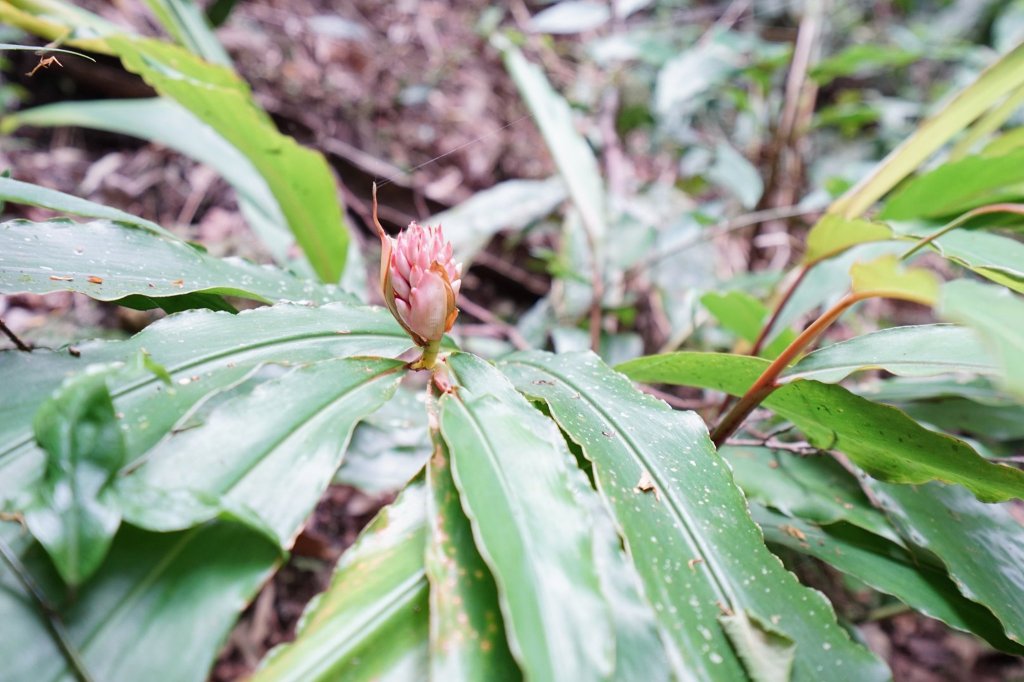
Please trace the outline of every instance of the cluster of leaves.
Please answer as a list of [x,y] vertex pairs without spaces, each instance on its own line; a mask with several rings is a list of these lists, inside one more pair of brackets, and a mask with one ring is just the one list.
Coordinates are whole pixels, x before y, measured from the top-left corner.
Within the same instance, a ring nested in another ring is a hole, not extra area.
[[[594,353],[527,350],[487,360],[446,343],[450,390],[419,401],[401,386],[410,341],[385,310],[360,304],[344,216],[324,159],[280,133],[254,102],[191,2],[149,2],[176,42],[139,38],[58,0],[0,0],[0,19],[78,49],[113,55],[157,90],[154,99],[52,105],[7,116],[0,127],[75,124],[158,140],[217,169],[236,188],[244,216],[278,261],[276,267],[216,258],[145,219],[7,177],[0,178],[0,199],[90,219],[0,223],[0,294],[66,291],[171,314],[130,339],[0,354],[0,375],[15,389],[0,396],[0,501],[19,523],[0,524],[0,615],[8,626],[0,648],[4,679],[160,679],[202,680],[239,613],[282,561],[347,453],[388,441],[348,477],[366,482],[402,447],[412,452],[391,481],[404,489],[342,556],[328,589],[309,606],[295,641],[270,652],[255,680],[392,679],[887,679],[888,667],[848,632],[822,594],[801,584],[776,557],[812,557],[896,600],[1013,654],[1024,651],[1024,541],[1005,501],[1024,497],[1024,473],[1002,462],[1022,441],[1024,249],[1011,231],[1019,225],[1021,129],[1002,130],[1024,85],[1024,47],[1007,51],[836,201],[808,234],[804,257],[770,306],[739,289],[699,297],[721,331],[754,344],[753,354],[682,351],[634,358],[613,368]],[[573,348],[597,301],[598,317],[623,305],[621,274],[641,262],[610,238],[643,221],[616,206],[590,145],[576,130],[572,109],[507,35],[492,38],[539,126],[560,174],[549,181],[511,181],[473,199],[444,218],[458,249],[469,259],[497,228],[480,217],[505,201],[525,226],[570,199],[562,234],[566,275],[532,318],[553,314],[555,348]],[[827,323],[866,298],[894,298],[933,308],[943,323],[883,329],[805,354]],[[719,36],[661,64],[655,97],[659,116],[683,128],[703,91],[679,91],[683,73],[736,74]],[[712,435],[698,416],[641,393],[631,381],[706,389],[740,397]],[[897,58],[848,54],[818,66],[821,80],[848,72],[851,64]],[[912,262],[928,251],[959,274],[948,282]],[[655,233],[655,250],[688,241],[699,224]],[[422,414],[410,439],[379,413]],[[826,310],[800,335],[790,327],[805,310]],[[237,314],[225,295],[269,305]],[[620,352],[598,323],[606,361]],[[677,280],[664,294],[699,301]],[[885,379],[847,381],[864,370],[885,370]]]

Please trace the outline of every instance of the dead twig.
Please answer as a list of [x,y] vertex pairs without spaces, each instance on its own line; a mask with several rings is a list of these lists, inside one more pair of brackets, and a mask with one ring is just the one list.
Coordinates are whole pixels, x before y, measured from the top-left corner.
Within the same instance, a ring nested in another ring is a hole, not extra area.
[[4,322],[0,318],[0,331],[13,342],[18,350],[26,352],[31,352],[31,347],[24,343],[13,331],[8,328]]
[[645,268],[660,262],[681,252],[697,244],[737,230],[759,224],[766,221],[812,215],[820,213],[820,209],[811,209],[794,205],[779,207],[757,211],[724,220],[700,231],[698,235],[690,239],[670,245],[651,255],[637,264],[635,268]]
[[502,320],[482,306],[471,301],[464,296],[460,296],[458,304],[461,309],[497,331],[519,350],[527,350],[531,348],[529,343],[514,326]]
[[537,296],[544,296],[548,294],[550,287],[549,282],[542,277],[535,275],[507,260],[493,255],[486,251],[482,251],[473,256],[474,264],[488,269],[518,284],[531,293]]

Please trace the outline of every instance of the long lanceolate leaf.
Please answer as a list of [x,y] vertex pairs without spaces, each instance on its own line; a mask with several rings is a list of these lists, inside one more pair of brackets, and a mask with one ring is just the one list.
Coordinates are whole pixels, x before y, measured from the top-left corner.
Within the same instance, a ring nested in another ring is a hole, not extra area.
[[146,3],[165,29],[180,43],[210,62],[230,66],[232,61],[216,37],[201,8],[191,0],[146,0]]
[[[694,414],[674,412],[665,404],[637,392],[627,381],[589,354],[555,356],[539,353],[516,354],[500,366],[521,391],[546,403],[555,418],[592,463],[598,489],[613,511],[665,633],[694,680],[782,679],[786,668],[777,664],[791,662],[794,680],[857,680],[886,679],[886,668],[839,627],[829,604],[820,594],[805,588],[768,552],[724,463],[714,451],[704,426]],[[758,657],[766,648],[772,655]]]
[[426,569],[430,585],[431,680],[517,680],[523,677],[509,650],[494,580],[475,545],[471,526],[463,511],[451,471],[450,456],[439,435],[427,471],[428,493],[427,505],[431,532],[427,542]]
[[67,214],[100,219],[132,225],[172,239],[174,235],[154,222],[139,217],[126,212],[45,187],[0,176],[0,204],[8,202],[45,208]]
[[325,302],[338,299],[344,295],[323,285],[303,280],[274,268],[261,266],[238,259],[218,259],[183,241],[138,228],[103,220],[80,224],[62,220],[35,222],[16,220],[0,224],[0,294],[32,293],[43,294],[55,291],[74,291],[99,300],[114,301],[130,296],[142,296],[158,300],[198,292],[229,295],[269,302],[283,300]]
[[[162,144],[216,170],[236,191],[240,211],[276,261],[281,264],[290,262],[295,241],[279,205],[264,179],[246,156],[185,107],[168,97],[141,99],[62,102],[19,111],[4,117],[0,123],[0,133],[8,133],[21,126],[75,126],[130,135]],[[132,222],[133,216],[115,217],[103,214],[81,213],[69,205],[50,206],[54,209],[83,215]],[[0,198],[23,203],[38,195],[38,191],[23,197],[5,195],[4,187],[13,181],[0,178]],[[85,200],[63,195],[63,204],[89,204]],[[52,190],[37,189],[58,195]]]
[[783,373],[783,380],[810,379],[834,384],[857,372],[872,369],[881,369],[900,376],[926,376],[953,373],[993,375],[999,373],[999,367],[991,358],[975,332],[968,328],[946,324],[934,324],[889,328],[830,345],[809,354],[794,366]]
[[958,133],[1012,91],[1024,84],[1024,44],[1002,57],[979,76],[977,80],[951,100],[942,110],[921,124],[912,136],[891,152],[872,172],[843,195],[830,207],[829,212],[852,218],[859,217],[877,201],[910,174]]
[[991,351],[1002,370],[998,380],[1019,398],[1024,400],[1024,363],[1021,356],[1024,351],[1024,326],[1020,322],[1024,317],[1024,299],[1014,293],[976,282],[959,280],[945,284],[942,289],[939,310],[941,317],[974,327],[979,334],[985,347]]
[[111,383],[111,392],[121,421],[129,459],[135,458],[159,440],[189,409],[206,396],[235,384],[263,363],[299,363],[357,355],[396,356],[409,347],[409,339],[385,310],[332,304],[317,309],[287,304],[245,312],[238,315],[200,311],[179,314],[158,322],[126,342],[92,342],[79,346],[75,352],[0,353],[0,379],[19,390],[0,392],[0,500],[25,488],[41,475],[44,457],[34,444],[30,426],[32,414],[69,373],[80,371],[90,364],[130,360],[145,350],[170,373],[172,382],[169,386],[153,375]]
[[356,422],[381,406],[393,392],[402,376],[403,361],[375,358],[341,358],[305,365],[247,391],[221,398],[210,412],[202,410],[191,417],[199,425],[176,432],[148,452],[140,466],[119,481],[118,491],[127,521],[153,530],[177,530],[200,524],[224,510],[256,517],[284,549],[289,547],[334,475]]
[[894,596],[921,613],[960,630],[981,636],[994,646],[1018,654],[1024,652],[1020,645],[1006,638],[1001,624],[988,609],[965,598],[943,568],[927,561],[892,542],[844,523],[822,526],[797,518],[791,518],[757,505],[752,505],[752,515],[762,528],[770,545],[784,547],[817,558],[883,592]]
[[[156,677],[167,682],[196,682],[205,679],[215,657],[244,606],[252,598],[281,557],[279,549],[241,524],[217,522],[179,533],[155,534],[123,525],[100,571],[77,592],[75,599],[58,604],[69,638],[93,680],[108,682],[135,682]],[[0,618],[6,625],[0,643],[0,677],[6,681],[62,682],[76,678],[47,632],[40,611],[6,567],[0,563]],[[48,558],[35,548],[22,554],[22,562],[54,602],[67,590],[52,572]]]
[[211,127],[247,157],[264,179],[277,200],[289,225],[316,271],[324,281],[337,282],[345,266],[349,238],[330,171],[324,158],[314,151],[301,147],[292,138],[279,134],[267,114],[256,107],[245,84],[230,70],[205,63],[178,47],[149,39],[115,36],[106,41],[118,54],[127,69],[140,75],[161,94],[174,99]]
[[424,552],[427,534],[426,513],[426,490],[421,481],[410,485],[394,503],[382,510],[340,560],[328,589],[312,601],[303,615],[295,641],[273,650],[253,678],[254,682],[305,682],[403,680],[423,680],[428,678],[428,587],[424,569]]
[[863,483],[872,493],[908,542],[937,556],[945,565],[952,579],[967,597],[989,608],[1003,624],[1007,637],[1019,643],[1024,643],[1024,537],[1019,523],[1005,506],[983,505],[961,488],[934,484],[912,488],[865,479]]
[[615,644],[610,611],[601,593],[588,517],[574,495],[569,478],[571,458],[555,426],[527,403],[497,371],[478,358],[456,353],[447,360],[458,389],[440,400],[441,431],[452,455],[452,472],[480,552],[494,575],[512,651],[527,677],[536,680],[592,680],[608,678],[613,673]]
[[[762,404],[796,424],[816,447],[843,451],[859,466],[873,476],[890,482],[915,484],[936,481],[957,483],[966,487],[981,500],[991,502],[1024,497],[1024,472],[1011,467],[986,461],[965,442],[927,429],[896,408],[871,402],[852,393],[843,387],[810,380],[797,380],[777,388]],[[620,371],[638,381],[696,386],[742,396],[769,364],[763,359],[712,353],[681,352],[637,359],[619,366]]]
[[529,62],[519,49],[502,36],[495,35],[491,40],[503,53],[506,68],[517,85],[537,124],[554,161],[583,220],[584,225],[593,243],[599,250],[605,239],[607,230],[605,189],[596,158],[586,140],[575,128],[569,103],[552,88],[540,67]]

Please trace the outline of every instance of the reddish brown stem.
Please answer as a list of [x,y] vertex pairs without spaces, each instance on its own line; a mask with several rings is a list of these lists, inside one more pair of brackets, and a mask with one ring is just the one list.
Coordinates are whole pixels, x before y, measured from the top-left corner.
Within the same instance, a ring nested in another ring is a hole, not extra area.
[[765,370],[720,422],[711,434],[712,439],[716,446],[720,446],[734,433],[754,409],[778,387],[777,381],[782,372],[793,362],[800,353],[808,347],[851,306],[860,301],[878,295],[873,292],[849,293],[826,311],[800,334]]
[[749,355],[757,356],[766,342],[771,331],[774,327],[780,317],[783,310],[798,288],[810,270],[816,263],[812,262],[801,266],[798,273],[777,303],[772,314],[755,341]]
[[[767,340],[768,336],[780,317],[783,310],[809,271],[817,262],[812,262],[801,266],[798,273],[777,303],[768,321],[762,328],[754,343],[749,355],[757,357]],[[718,417],[725,413],[734,400],[732,396],[726,395],[715,412],[715,416]]]
[[905,260],[922,248],[936,239],[961,226],[969,220],[980,215],[996,213],[1012,213],[1024,216],[1024,205],[1008,203],[1002,203],[985,206],[969,211],[946,225],[941,229],[919,240],[900,257]]

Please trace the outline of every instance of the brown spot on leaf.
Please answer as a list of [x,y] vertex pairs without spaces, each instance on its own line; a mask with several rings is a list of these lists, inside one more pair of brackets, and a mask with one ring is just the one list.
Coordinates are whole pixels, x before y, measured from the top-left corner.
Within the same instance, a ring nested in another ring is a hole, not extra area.
[[634,489],[637,492],[645,493],[653,491],[657,501],[660,501],[660,492],[655,484],[653,479],[647,470],[643,470],[639,480]]
[[798,540],[802,541],[806,541],[806,534],[799,529],[793,526],[786,524],[783,525],[779,528],[788,535]]

